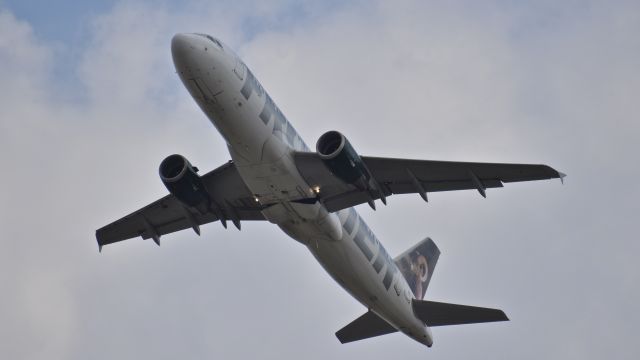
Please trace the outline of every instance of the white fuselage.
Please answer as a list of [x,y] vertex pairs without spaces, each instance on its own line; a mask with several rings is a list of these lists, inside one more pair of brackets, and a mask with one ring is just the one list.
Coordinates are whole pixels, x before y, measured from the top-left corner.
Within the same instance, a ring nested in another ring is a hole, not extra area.
[[233,161],[246,185],[261,204],[273,204],[263,211],[265,218],[278,226],[288,235],[306,246],[330,275],[357,300],[398,329],[421,343],[429,346],[433,343],[430,331],[413,313],[411,305],[413,293],[392,259],[365,223],[352,208],[329,214],[321,203],[303,204],[294,200],[315,198],[315,184],[308,184],[299,174],[292,156],[295,151],[309,151],[309,149],[246,66],[227,46],[208,36],[197,34],[177,34],[172,41],[173,60],[180,78],[198,104],[226,141]]

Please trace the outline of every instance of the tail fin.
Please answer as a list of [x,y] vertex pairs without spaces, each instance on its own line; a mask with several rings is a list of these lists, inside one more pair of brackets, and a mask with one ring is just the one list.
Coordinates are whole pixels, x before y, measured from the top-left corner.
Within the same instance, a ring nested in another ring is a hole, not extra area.
[[440,254],[440,252],[438,248],[431,238],[426,238],[394,259],[396,264],[412,290],[416,299],[421,300],[423,299]]

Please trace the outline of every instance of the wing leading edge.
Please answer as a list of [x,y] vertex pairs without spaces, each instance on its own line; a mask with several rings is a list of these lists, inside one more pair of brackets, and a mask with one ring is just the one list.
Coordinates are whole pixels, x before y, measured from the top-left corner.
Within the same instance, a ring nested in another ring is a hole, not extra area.
[[[471,189],[477,191],[486,198],[486,189],[491,188],[503,187],[503,183],[551,179],[556,178],[563,179],[565,175],[546,165],[439,161],[367,157],[361,157],[384,197],[394,194],[418,193],[426,202],[428,192],[463,190]],[[318,196],[330,212],[336,211],[382,198],[377,189],[362,189],[344,182],[332,173],[315,152],[299,152],[294,155],[297,168],[302,176],[311,186],[318,186],[320,190]]]

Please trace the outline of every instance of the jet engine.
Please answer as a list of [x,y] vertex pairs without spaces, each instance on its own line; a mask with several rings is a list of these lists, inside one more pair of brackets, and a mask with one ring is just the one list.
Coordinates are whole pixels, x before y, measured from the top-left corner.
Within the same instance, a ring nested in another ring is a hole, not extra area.
[[210,200],[209,195],[200,176],[197,174],[198,169],[192,166],[186,158],[179,154],[175,154],[169,156],[162,161],[159,168],[159,173],[162,181],[170,193],[185,205],[199,209],[207,207]]
[[316,150],[322,160],[329,170],[339,178],[349,184],[365,184],[369,181],[370,175],[365,164],[344,135],[337,131],[330,131],[323,134],[316,143]]

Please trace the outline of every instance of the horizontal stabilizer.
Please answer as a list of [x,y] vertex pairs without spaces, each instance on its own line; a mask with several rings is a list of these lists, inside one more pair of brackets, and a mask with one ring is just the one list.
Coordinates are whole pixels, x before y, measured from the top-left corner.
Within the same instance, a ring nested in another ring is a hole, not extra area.
[[435,326],[454,325],[502,321],[509,321],[503,310],[454,304],[429,301],[415,300],[414,298],[412,305],[415,316],[422,320],[426,325],[431,327]]
[[374,313],[368,310],[367,312],[335,333],[341,343],[346,343],[396,332],[397,330],[391,325]]

